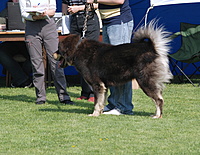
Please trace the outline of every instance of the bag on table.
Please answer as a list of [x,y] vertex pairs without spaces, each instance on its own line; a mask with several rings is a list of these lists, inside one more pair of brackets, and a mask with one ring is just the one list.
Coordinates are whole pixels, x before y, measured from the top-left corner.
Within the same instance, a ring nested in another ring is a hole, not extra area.
[[64,35],[71,33],[70,32],[70,15],[63,15],[62,18],[62,29],[61,34]]

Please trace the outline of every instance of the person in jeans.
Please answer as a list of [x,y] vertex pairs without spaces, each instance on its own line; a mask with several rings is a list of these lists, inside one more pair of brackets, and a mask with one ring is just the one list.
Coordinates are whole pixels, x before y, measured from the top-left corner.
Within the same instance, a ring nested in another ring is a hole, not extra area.
[[[71,14],[70,31],[71,34],[79,34],[80,36],[84,35],[82,34],[85,18],[85,3],[84,1],[72,0],[62,0],[63,5],[62,6],[62,12],[65,14]],[[87,31],[85,32],[85,36],[87,39],[98,40],[99,38],[100,33],[100,29],[99,20],[97,15],[95,11],[90,9],[89,13],[89,17],[87,21]],[[87,100],[91,102],[94,102],[94,96],[93,91],[92,91],[90,86],[86,83],[84,79],[81,76],[81,88],[82,86],[81,96],[76,100]],[[97,9],[98,5],[96,4],[94,4],[94,9]]]
[[[103,40],[105,43],[109,43],[113,45],[123,44],[126,43],[130,43],[133,29],[133,18],[129,4],[129,0],[87,0],[87,3],[99,3],[99,13],[100,11],[103,26],[103,30],[102,34],[103,36]],[[133,110],[132,97],[132,81],[128,82],[123,85],[110,87],[110,95],[108,98],[108,103],[109,103],[104,109],[103,115],[104,114],[108,114],[119,115],[123,114],[132,115],[133,113],[132,108]]]
[[[25,38],[30,56],[33,68],[33,83],[35,87],[36,93],[36,104],[44,104],[46,101],[45,77],[45,70],[43,60],[43,45],[45,49],[48,59],[49,64],[57,94],[60,102],[64,104],[75,104],[71,100],[66,90],[66,81],[63,69],[59,67],[59,62],[54,59],[53,55],[58,49],[58,34],[56,26],[53,17],[55,13],[56,9],[56,0],[19,0],[21,11],[22,16],[25,21],[26,25],[25,30]],[[44,12],[40,13],[29,13],[25,11],[27,7],[35,8],[40,7],[44,9]]]

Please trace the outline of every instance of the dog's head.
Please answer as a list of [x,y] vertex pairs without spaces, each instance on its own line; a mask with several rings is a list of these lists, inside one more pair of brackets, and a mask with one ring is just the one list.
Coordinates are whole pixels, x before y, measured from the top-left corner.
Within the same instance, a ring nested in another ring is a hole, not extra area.
[[[59,54],[57,55],[57,59],[54,55],[54,58],[58,60],[59,58],[60,63],[60,67],[64,68],[69,65],[73,65],[74,55],[76,51],[80,38],[80,36],[75,34],[71,34],[69,35],[65,38],[59,42],[59,52],[58,50]],[[59,55],[61,56],[58,56]]]

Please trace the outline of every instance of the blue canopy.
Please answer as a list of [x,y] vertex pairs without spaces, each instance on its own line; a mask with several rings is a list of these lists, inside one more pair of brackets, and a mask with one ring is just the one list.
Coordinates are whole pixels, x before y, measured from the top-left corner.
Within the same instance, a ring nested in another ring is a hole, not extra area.
[[[144,24],[144,20],[143,20],[146,13],[146,12],[151,5],[154,4],[154,8],[150,10],[147,17],[147,22],[155,18],[159,19],[158,23],[163,25],[164,27],[165,25],[166,30],[173,33],[180,31],[180,23],[182,22],[194,24],[199,24],[200,26],[200,14],[199,12],[200,4],[199,0],[148,0],[129,0],[132,11],[132,12],[134,19],[134,29],[137,28],[143,24]],[[181,38],[179,37],[172,42],[171,47],[171,53],[173,53],[177,51],[181,46]],[[56,0],[57,2],[57,12],[61,12],[62,5],[62,1],[60,0]],[[6,7],[6,2],[9,0],[1,0],[0,5],[0,10],[1,10]],[[187,72],[187,74],[190,74],[190,68]],[[197,65],[200,65],[199,61]]]

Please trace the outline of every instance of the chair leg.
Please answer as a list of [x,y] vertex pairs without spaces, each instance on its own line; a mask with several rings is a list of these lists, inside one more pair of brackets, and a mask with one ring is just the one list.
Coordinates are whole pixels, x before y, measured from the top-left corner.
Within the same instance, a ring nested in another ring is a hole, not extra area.
[[11,83],[11,75],[6,69],[6,87],[10,87]]
[[[172,62],[172,58],[169,57],[169,60],[171,64],[172,69],[171,70],[172,73],[175,73],[177,75],[177,77],[180,82],[184,82],[184,80],[183,78],[180,74],[176,69],[177,68],[177,63],[178,61],[174,61]],[[175,64],[175,65],[172,65]],[[172,64],[172,63],[174,63]]]
[[195,88],[195,86],[194,84],[190,79],[183,71],[171,58],[171,62],[175,63],[174,64],[180,71],[187,79]]

